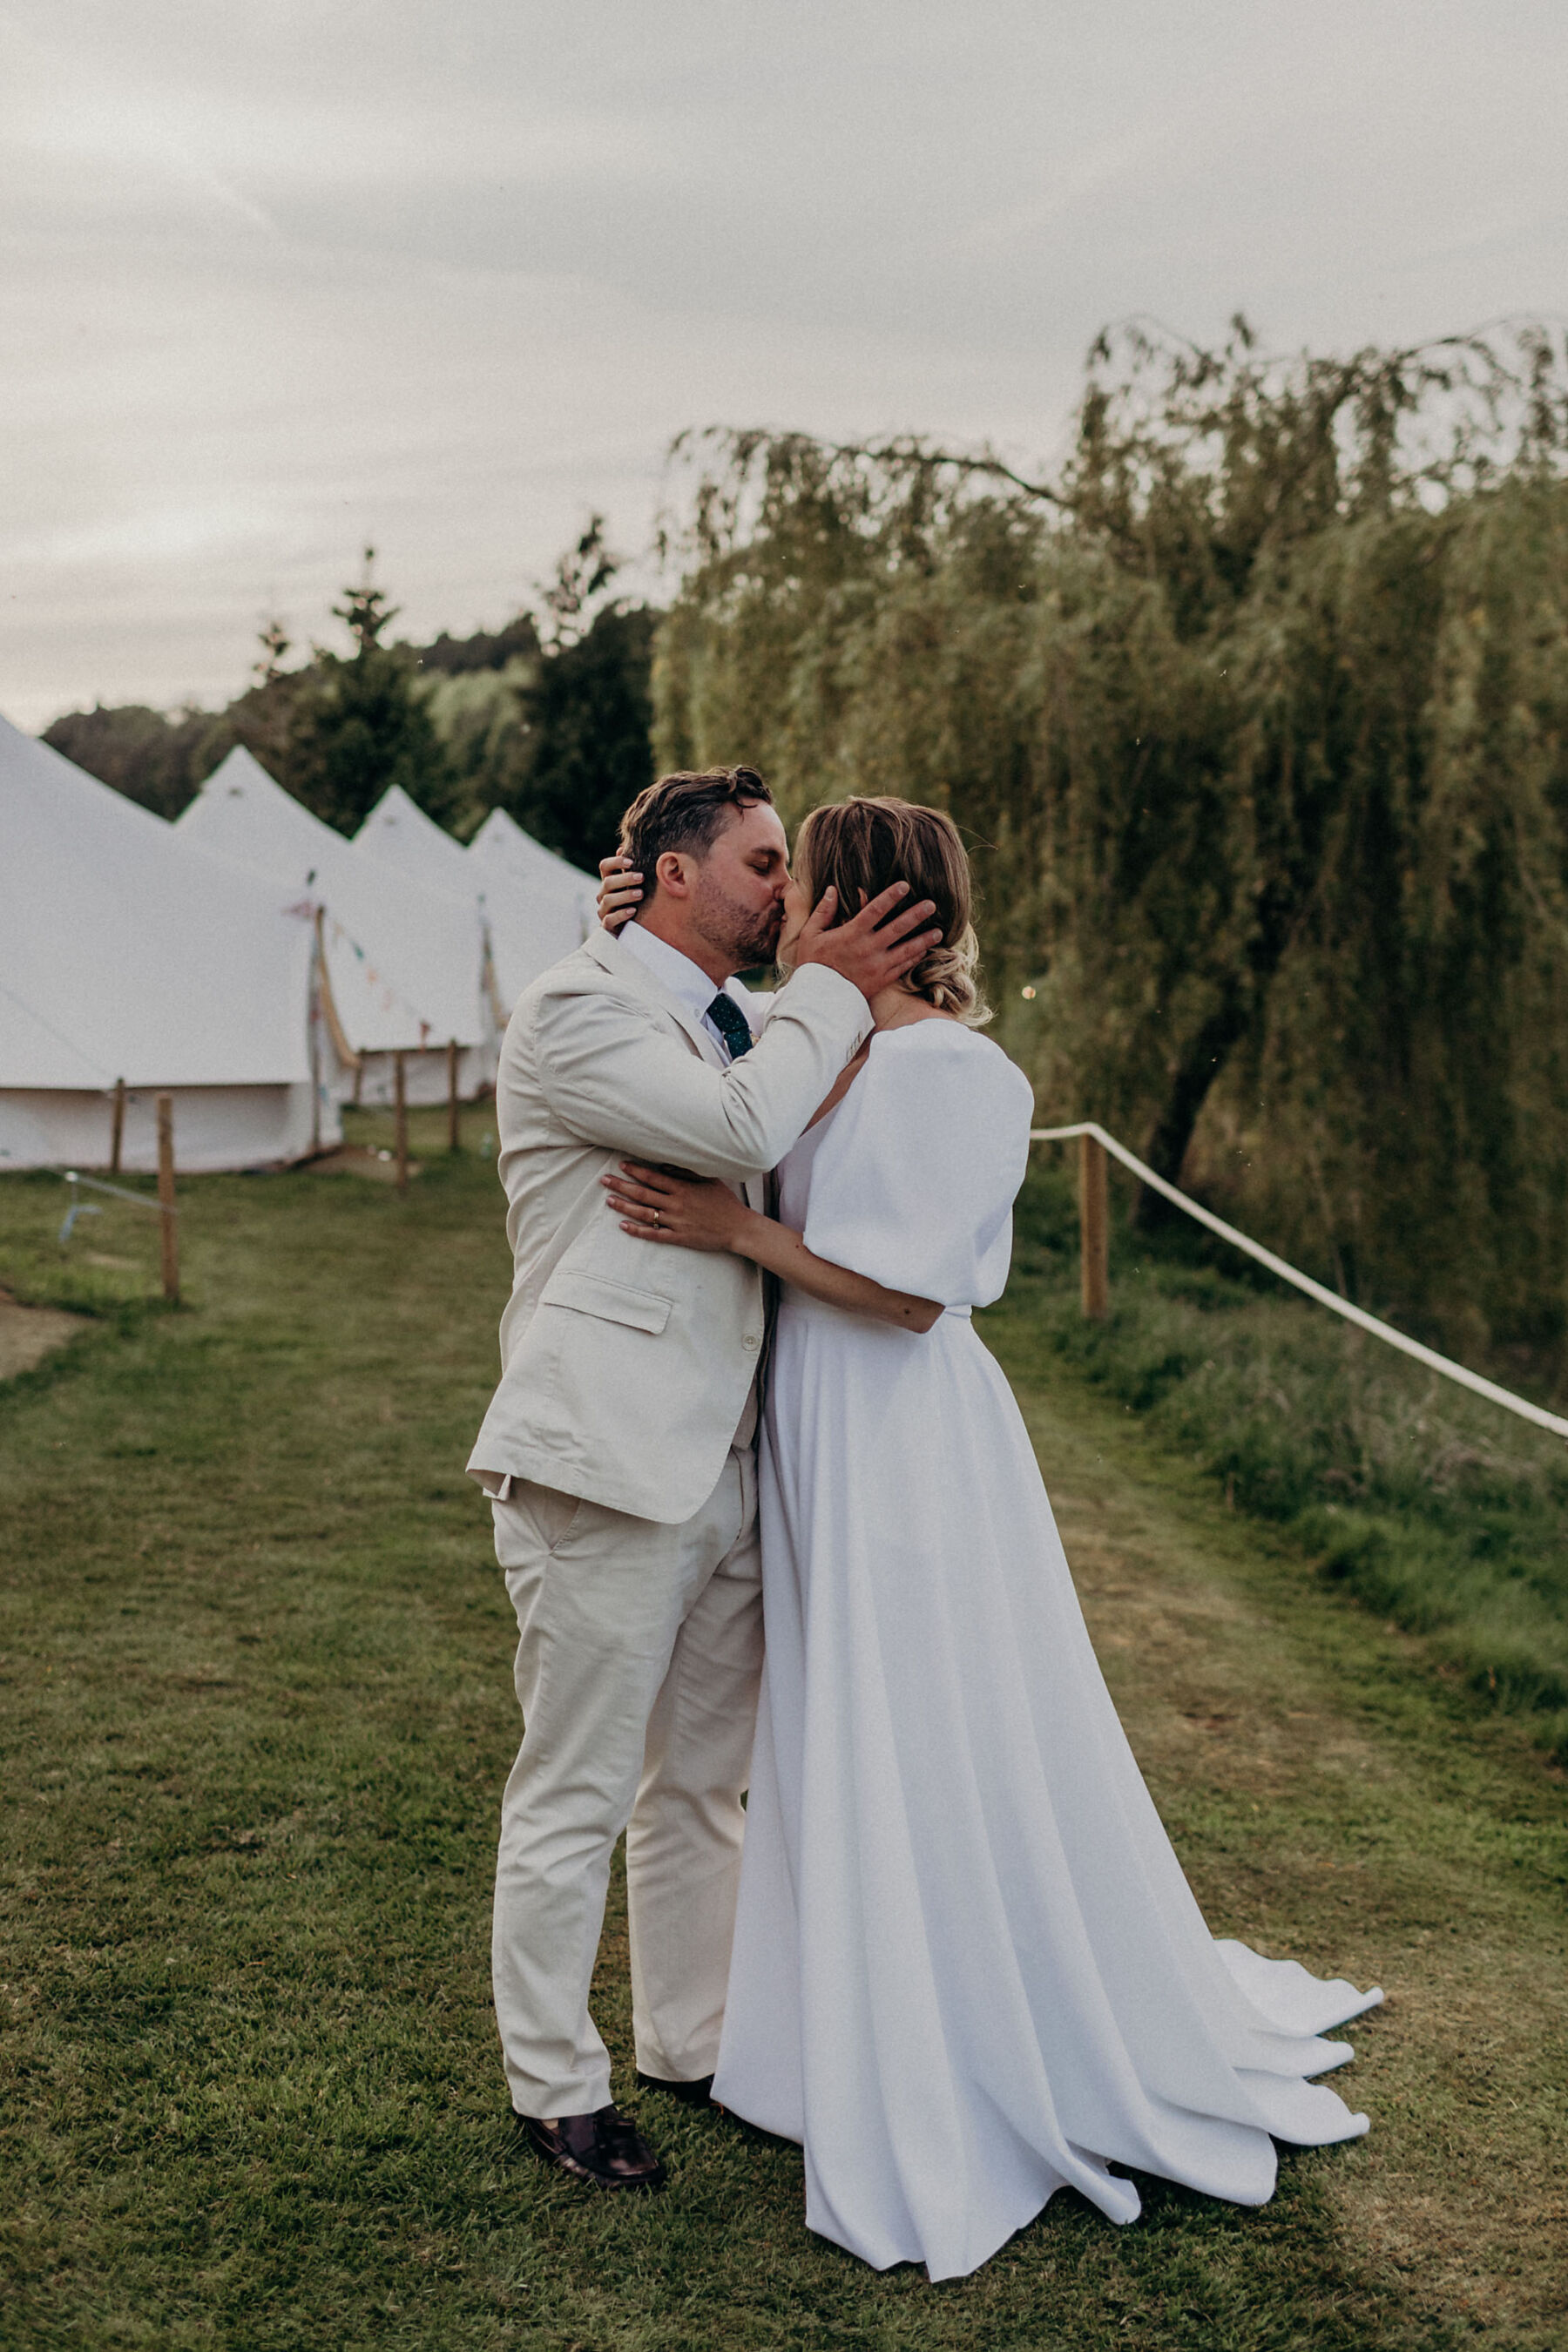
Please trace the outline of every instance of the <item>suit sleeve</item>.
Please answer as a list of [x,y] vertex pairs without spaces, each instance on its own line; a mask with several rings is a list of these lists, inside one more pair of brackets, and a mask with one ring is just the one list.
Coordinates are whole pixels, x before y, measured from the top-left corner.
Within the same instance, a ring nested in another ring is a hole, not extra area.
[[779,992],[763,1036],[750,1053],[723,1071],[704,1060],[637,1006],[611,992],[565,990],[542,995],[534,1016],[539,1081],[553,1114],[582,1140],[712,1177],[739,1181],[772,1169],[796,1139],[846,1062],[871,1027],[869,1010],[858,989],[825,967],[806,966]]

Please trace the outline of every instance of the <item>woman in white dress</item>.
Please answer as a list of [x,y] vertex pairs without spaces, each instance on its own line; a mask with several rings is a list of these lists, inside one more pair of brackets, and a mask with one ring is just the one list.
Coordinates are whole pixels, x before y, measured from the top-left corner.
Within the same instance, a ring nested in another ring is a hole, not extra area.
[[1140,2212],[1130,2167],[1248,2206],[1267,2201],[1276,2182],[1275,2138],[1312,2147],[1360,2136],[1368,2121],[1310,2079],[1352,2055],[1321,2034],[1382,1998],[1210,1936],[1129,1748],[1090,1645],[1033,1451],[1010,1389],[969,1318],[1003,1292],[1033,1109],[1028,1082],[979,1034],[966,859],[947,819],[903,802],[858,800],[817,811],[801,831],[781,953],[827,883],[849,908],[900,877],[937,905],[945,944],[874,1008],[876,1031],[778,1171],[778,1220],[749,1212],[727,1188],[630,1166],[606,1182],[626,1227],[658,1244],[737,1251],[784,1281],[767,1384],[760,1485],[766,1650],[731,1978],[713,2098],[741,2117],[805,2146],[807,2225],[879,2267],[920,2261],[933,2280],[969,2273],[1068,2185],[1120,2223]]

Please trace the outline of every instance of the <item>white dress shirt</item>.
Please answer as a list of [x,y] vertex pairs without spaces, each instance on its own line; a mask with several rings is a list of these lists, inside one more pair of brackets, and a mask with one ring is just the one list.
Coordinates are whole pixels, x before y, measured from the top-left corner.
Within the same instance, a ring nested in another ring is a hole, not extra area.
[[[633,953],[673,995],[700,1017],[706,1033],[721,1050],[726,1065],[733,1058],[726,1038],[709,1016],[708,1010],[719,991],[710,977],[690,959],[634,919],[623,926],[617,936],[620,944]],[[754,1035],[762,1027],[764,1007],[737,978],[727,981],[722,991],[735,1002]]]

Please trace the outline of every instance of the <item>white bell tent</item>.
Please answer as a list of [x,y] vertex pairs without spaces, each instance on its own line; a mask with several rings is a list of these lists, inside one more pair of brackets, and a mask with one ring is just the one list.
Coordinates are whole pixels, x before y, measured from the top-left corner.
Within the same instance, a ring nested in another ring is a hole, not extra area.
[[332,1050],[310,910],[300,896],[204,847],[0,719],[0,1168],[109,1164],[117,1081],[126,1087],[121,1166],[144,1171],[156,1167],[156,1092],[173,1093],[176,1165],[192,1171],[278,1164],[341,1140],[339,1066]]
[[596,925],[597,881],[535,841],[503,811],[493,809],[464,854],[476,872],[490,915],[497,987],[507,1017],[523,989],[544,970],[581,945]]
[[390,787],[355,835],[355,846],[418,881],[475,898],[487,929],[498,1017],[503,1024],[523,987],[551,964],[578,947],[596,920],[595,882],[535,842],[503,812],[492,812],[471,848],[466,849],[430,818],[398,785]]
[[395,1053],[403,1051],[410,1102],[438,1102],[447,1093],[447,1044],[455,1039],[460,1050],[458,1083],[464,1096],[473,1096],[494,1079],[497,1024],[486,984],[483,928],[472,896],[433,887],[370,856],[312,814],[274,781],[247,749],[234,749],[175,823],[175,831],[291,885],[321,909],[321,931],[333,1003],[348,1044],[359,1059],[355,1099],[385,1103],[393,1097]]
[[353,838],[355,846],[415,880],[458,896],[473,896],[472,875],[464,847],[428,815],[400,785],[392,784],[373,809]]

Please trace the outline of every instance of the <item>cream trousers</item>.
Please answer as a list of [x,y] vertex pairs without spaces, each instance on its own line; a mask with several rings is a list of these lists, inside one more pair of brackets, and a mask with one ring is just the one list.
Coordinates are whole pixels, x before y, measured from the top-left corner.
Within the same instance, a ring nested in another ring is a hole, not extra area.
[[754,1450],[732,1449],[717,1486],[695,1517],[673,1527],[641,1519],[521,1480],[493,1504],[498,1553],[521,1629],[514,1676],[525,1732],[503,1796],[491,1950],[495,2001],[513,2109],[537,2118],[590,2112],[609,2103],[610,2059],[587,2009],[614,1846],[626,1828],[636,2065],[661,2080],[691,2080],[713,2072],[723,2016],[763,1643]]

